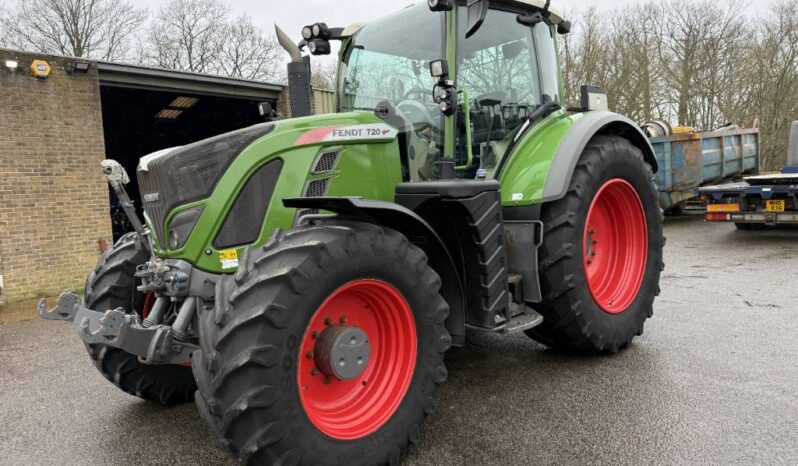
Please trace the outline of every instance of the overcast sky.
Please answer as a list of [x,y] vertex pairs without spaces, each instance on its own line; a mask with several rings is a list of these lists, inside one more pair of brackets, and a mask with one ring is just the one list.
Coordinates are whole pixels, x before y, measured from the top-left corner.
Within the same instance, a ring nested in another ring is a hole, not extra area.
[[[301,30],[304,25],[322,21],[333,27],[343,27],[356,22],[366,22],[385,15],[417,2],[413,0],[323,0],[223,0],[230,5],[233,15],[245,13],[251,16],[254,22],[272,32],[275,22],[293,38],[299,42]],[[588,6],[595,6],[600,10],[609,10],[615,7],[636,3],[641,0],[553,0],[552,5],[561,11],[567,11],[574,8],[584,8]],[[130,0],[137,6],[148,8],[153,15],[164,2],[160,0]],[[718,0],[723,2],[728,0]],[[749,2],[754,4],[759,2]]]
[[[279,0],[226,0],[236,14],[246,12],[254,19],[255,23],[271,29],[275,22],[293,37],[298,39],[302,27],[307,24],[322,21],[332,26],[345,26],[355,22],[366,22],[393,12],[416,2],[412,0],[296,0],[291,1]],[[566,10],[573,7],[583,7],[589,4],[602,9],[609,9],[614,6],[634,3],[634,0],[592,0],[588,3],[583,0],[553,0],[554,7],[560,10]],[[163,1],[155,0],[130,0],[137,6],[146,7],[155,12]]]

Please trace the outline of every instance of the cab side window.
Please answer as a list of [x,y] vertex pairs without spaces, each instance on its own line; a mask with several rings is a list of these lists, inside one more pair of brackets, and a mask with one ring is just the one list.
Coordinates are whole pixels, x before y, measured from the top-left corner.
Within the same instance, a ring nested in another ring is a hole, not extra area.
[[[481,159],[481,164],[485,169],[495,165],[497,153],[508,145],[512,135],[541,103],[540,76],[538,70],[532,29],[517,22],[517,14],[495,10],[491,10],[480,30],[470,38],[465,39],[465,21],[460,21],[458,56],[458,87],[467,91],[469,101],[473,150],[475,155]],[[457,152],[464,152],[464,138],[460,137]],[[467,130],[464,126],[464,118],[458,118],[461,134]],[[466,9],[459,12],[461,18],[467,17]]]

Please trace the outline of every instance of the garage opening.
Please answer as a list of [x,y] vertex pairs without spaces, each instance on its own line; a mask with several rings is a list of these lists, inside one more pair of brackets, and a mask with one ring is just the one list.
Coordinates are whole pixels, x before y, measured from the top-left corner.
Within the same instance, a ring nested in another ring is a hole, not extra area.
[[[132,178],[128,190],[141,214],[141,206],[135,174],[139,159],[146,155],[163,149],[185,145],[204,139],[264,122],[258,110],[259,103],[268,102],[275,108],[282,90],[280,86],[257,82],[112,64],[99,64],[106,157],[119,161]],[[112,219],[114,240],[133,230],[111,189],[109,211]]]

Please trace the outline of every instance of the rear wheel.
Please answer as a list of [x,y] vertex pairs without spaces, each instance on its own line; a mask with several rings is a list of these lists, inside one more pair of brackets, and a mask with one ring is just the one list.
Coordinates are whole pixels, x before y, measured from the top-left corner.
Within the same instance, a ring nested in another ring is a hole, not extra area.
[[215,311],[200,315],[201,350],[193,355],[193,367],[199,388],[196,401],[201,414],[223,443],[250,464],[291,464],[348,465],[397,463],[408,442],[417,442],[422,419],[433,412],[436,387],[448,378],[442,356],[452,343],[444,325],[449,308],[439,293],[440,279],[428,265],[425,254],[396,231],[359,223],[338,223],[305,228],[285,233],[276,233],[265,247],[248,250],[236,275],[222,279],[217,286]]
[[626,347],[634,337],[643,333],[644,323],[653,313],[653,302],[659,291],[659,279],[663,268],[662,255],[664,240],[662,232],[662,215],[658,205],[652,170],[644,160],[641,151],[622,138],[598,136],[589,144],[580,158],[566,196],[561,200],[544,205],[542,215],[545,231],[540,260],[541,282],[544,299],[538,310],[544,317],[543,324],[527,332],[530,337],[552,347],[581,351],[614,352]]
[[[140,364],[136,356],[120,350],[107,347],[103,345],[85,345],[97,369],[112,383],[129,394],[151,401],[167,404],[173,404],[192,401],[196,387],[190,368],[181,366],[167,365],[150,365]],[[137,281],[134,276],[137,266],[146,262],[147,255],[136,248],[134,233],[124,236],[110,249],[103,254],[97,267],[88,277],[84,299],[85,305],[91,309],[103,312],[110,309],[122,308],[129,312],[137,311],[141,314],[152,301],[152,297],[148,300],[146,295],[136,291]]]

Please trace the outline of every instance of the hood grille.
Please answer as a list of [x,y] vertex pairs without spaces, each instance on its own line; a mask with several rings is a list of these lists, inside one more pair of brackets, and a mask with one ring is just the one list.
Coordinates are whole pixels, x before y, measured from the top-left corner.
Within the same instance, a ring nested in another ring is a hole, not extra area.
[[225,134],[166,152],[162,155],[149,160],[145,167],[139,167],[137,174],[143,206],[153,226],[158,243],[164,248],[166,247],[166,216],[177,207],[210,197],[218,182],[237,156],[256,140],[270,133],[276,126],[272,123],[267,123]]

